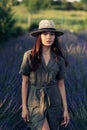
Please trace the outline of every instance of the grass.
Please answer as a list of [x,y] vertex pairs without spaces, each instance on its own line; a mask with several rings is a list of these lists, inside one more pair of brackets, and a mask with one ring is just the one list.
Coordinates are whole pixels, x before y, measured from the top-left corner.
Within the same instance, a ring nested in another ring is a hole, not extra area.
[[30,14],[26,8],[22,5],[18,6],[14,6],[13,9],[14,14],[15,12],[15,17],[17,20],[18,21],[17,24],[18,25],[26,29],[29,28],[30,24],[30,21],[34,22],[38,22],[42,19],[50,19],[54,20],[55,24],[56,22],[56,26],[57,28],[66,29],[74,32],[78,32],[81,31],[85,29],[87,29],[87,23],[86,25],[87,17],[87,12],[85,11],[69,11],[53,10],[41,10],[36,13]]

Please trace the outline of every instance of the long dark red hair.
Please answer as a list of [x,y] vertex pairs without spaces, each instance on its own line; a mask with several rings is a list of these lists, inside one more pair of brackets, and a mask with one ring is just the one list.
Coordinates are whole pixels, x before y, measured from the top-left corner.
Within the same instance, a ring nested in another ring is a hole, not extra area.
[[[36,70],[38,68],[41,61],[42,48],[41,37],[39,34],[38,37],[37,36],[33,49],[32,47],[32,51],[30,57],[32,68],[32,70]],[[57,36],[55,36],[55,39],[53,45],[52,44],[51,49],[55,54],[55,58],[57,62],[58,60],[58,56],[60,56],[64,58],[65,64],[67,67],[68,63],[68,62],[62,49],[60,45],[59,40]]]

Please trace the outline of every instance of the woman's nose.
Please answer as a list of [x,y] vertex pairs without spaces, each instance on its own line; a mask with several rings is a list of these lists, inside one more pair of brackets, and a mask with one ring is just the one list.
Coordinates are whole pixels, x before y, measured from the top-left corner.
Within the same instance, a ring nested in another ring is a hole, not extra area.
[[47,34],[47,38],[51,38],[51,35],[49,34]]

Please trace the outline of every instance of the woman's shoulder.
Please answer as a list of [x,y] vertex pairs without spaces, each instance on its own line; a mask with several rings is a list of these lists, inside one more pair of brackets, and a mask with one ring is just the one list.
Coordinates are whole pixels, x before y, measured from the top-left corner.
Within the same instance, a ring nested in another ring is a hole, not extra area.
[[64,58],[62,56],[58,56],[58,60],[60,64],[65,64]]
[[24,59],[26,62],[27,60],[30,66],[31,64],[31,62],[30,57],[32,49],[25,51],[24,55]]
[[24,53],[24,55],[29,56],[31,53],[32,49],[28,50]]
[[32,49],[25,51],[24,55],[24,59],[28,60],[29,61],[30,61],[30,57]]

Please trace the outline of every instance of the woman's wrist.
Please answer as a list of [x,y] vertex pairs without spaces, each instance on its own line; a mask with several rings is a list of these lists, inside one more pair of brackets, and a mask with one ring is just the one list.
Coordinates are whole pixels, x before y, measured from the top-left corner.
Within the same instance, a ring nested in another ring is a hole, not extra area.
[[68,109],[67,104],[64,104],[64,111],[68,111]]
[[22,109],[27,109],[27,105],[22,105]]

